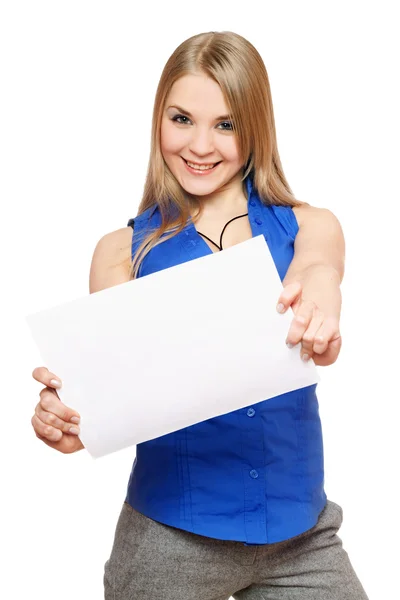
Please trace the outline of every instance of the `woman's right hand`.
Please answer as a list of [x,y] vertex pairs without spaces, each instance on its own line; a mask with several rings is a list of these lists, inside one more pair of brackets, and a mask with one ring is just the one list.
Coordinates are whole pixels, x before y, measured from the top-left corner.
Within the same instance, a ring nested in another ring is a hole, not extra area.
[[[34,369],[32,375],[35,380],[45,385],[39,394],[40,400],[35,409],[35,413],[31,421],[33,427],[37,437],[49,446],[65,454],[76,452],[84,447],[79,437],[80,429],[79,430],[80,415],[74,410],[68,407],[60,401],[56,391],[56,387],[61,387],[61,383],[59,379],[45,367],[39,367]],[[59,385],[50,380],[58,380]]]

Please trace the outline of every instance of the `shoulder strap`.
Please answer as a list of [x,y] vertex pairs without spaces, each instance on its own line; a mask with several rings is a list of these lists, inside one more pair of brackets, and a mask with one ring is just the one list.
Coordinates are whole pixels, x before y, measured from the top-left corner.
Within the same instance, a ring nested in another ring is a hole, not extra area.
[[135,217],[128,220],[127,224],[128,228],[129,226],[138,233],[142,230],[156,228],[161,224],[159,223],[160,219],[158,217],[159,213],[157,205],[154,205],[148,209]]
[[[134,218],[130,218],[127,223],[127,227],[132,227],[132,235],[131,258],[135,255],[141,243],[148,233],[160,226],[160,216],[157,205],[154,205]],[[140,276],[141,270],[140,266],[138,276]]]
[[298,232],[299,228],[297,220],[293,210],[291,206],[286,206],[270,205],[273,212],[276,217],[289,237],[294,240]]

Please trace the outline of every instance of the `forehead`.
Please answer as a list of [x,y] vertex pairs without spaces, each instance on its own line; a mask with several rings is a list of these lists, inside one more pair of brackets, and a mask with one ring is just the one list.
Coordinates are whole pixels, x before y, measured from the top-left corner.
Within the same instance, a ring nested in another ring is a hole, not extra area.
[[213,79],[204,74],[190,74],[182,77],[174,83],[166,100],[166,107],[176,104],[193,114],[200,113],[214,117],[217,115],[227,114],[229,112],[220,87]]

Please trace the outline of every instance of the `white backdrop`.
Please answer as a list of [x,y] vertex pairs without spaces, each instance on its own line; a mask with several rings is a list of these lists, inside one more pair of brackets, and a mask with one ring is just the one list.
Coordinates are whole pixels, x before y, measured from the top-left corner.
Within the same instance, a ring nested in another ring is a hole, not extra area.
[[337,363],[320,371],[319,398],[324,437],[327,495],[345,509],[340,537],[371,600],[393,597],[398,586],[394,547],[399,535],[397,494],[398,460],[396,406],[400,398],[397,380],[399,356],[396,283],[398,278],[398,147],[399,131],[398,30],[394,16],[395,2],[255,2],[165,3],[108,2],[83,0],[26,2],[5,0],[0,9],[1,270],[2,274],[1,314],[2,446],[1,506],[2,594],[8,600],[25,598],[92,599],[103,598],[103,566],[108,557],[136,448],[131,448],[94,462],[85,451],[66,457],[36,440],[30,422],[41,386],[31,378],[31,371],[42,364],[24,321],[25,315],[87,294],[90,262],[96,242],[106,233],[124,226],[135,213],[141,196],[148,157],[153,96],[165,61],[180,42],[197,32],[231,30],[247,37],[262,54],[270,76],[280,155],[290,185],[299,198],[333,211],[343,225],[347,246],[347,267],[343,284],[342,351]]

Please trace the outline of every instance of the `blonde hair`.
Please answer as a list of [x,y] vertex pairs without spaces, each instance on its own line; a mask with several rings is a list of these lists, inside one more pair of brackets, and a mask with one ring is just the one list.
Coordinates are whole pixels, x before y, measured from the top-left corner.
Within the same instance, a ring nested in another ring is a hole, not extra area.
[[152,247],[169,239],[184,229],[190,216],[190,208],[187,200],[188,196],[175,178],[163,159],[160,142],[161,123],[167,97],[174,83],[185,75],[202,72],[219,84],[233,121],[239,151],[244,167],[243,180],[252,171],[254,184],[263,203],[287,206],[296,206],[303,203],[294,197],[283,172],[278,151],[272,101],[267,70],[260,55],[251,43],[241,36],[232,32],[209,32],[196,35],[186,40],[176,48],[163,69],[156,93],[153,112],[150,155],[143,197],[139,206],[138,215],[157,204],[161,217],[161,226],[146,235],[137,250],[131,264],[131,277],[135,278],[141,263]]

